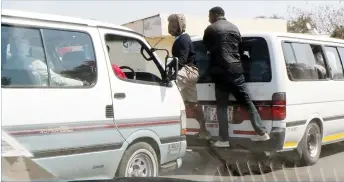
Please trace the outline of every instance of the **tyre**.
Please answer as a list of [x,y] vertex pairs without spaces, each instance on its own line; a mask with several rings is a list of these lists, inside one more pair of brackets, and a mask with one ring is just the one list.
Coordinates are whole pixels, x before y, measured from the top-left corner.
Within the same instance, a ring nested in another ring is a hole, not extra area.
[[301,155],[302,153],[301,160],[301,165],[305,166],[309,166],[315,164],[319,158],[320,157],[321,149],[321,134],[320,127],[315,123],[310,123],[307,127],[302,140],[301,141],[300,145],[301,149]]
[[130,146],[125,152],[118,168],[118,176],[121,177],[157,177],[159,172],[159,164],[155,150],[147,143],[143,142],[139,142]]

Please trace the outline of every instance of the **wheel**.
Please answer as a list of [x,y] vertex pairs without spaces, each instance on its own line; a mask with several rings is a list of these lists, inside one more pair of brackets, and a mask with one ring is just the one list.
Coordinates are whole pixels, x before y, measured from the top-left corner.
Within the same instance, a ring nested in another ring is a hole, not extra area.
[[321,134],[320,127],[315,123],[310,123],[307,127],[302,140],[300,144],[302,156],[301,159],[301,165],[307,166],[315,164],[319,158],[321,151]]
[[156,153],[152,147],[147,143],[143,142],[139,142],[134,144],[127,149],[124,154],[120,164],[118,168],[118,173],[119,177],[157,177],[159,172],[159,165]]

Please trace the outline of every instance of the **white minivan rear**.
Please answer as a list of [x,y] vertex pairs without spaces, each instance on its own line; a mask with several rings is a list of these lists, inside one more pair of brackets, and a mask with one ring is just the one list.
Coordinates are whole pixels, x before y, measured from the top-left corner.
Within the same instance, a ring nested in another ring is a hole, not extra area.
[[[283,91],[283,87],[278,84],[278,79],[282,73],[274,70],[279,70],[278,65],[274,64],[274,52],[268,47],[273,47],[275,43],[269,35],[253,35],[251,36],[243,35],[243,48],[244,54],[248,57],[244,60],[243,65],[245,72],[245,76],[249,93],[261,116],[264,125],[271,137],[270,141],[264,142],[264,145],[257,145],[249,139],[256,134],[252,126],[247,113],[245,109],[238,104],[232,95],[228,101],[229,131],[232,145],[237,145],[251,150],[268,150],[280,148],[281,142],[284,138],[284,131],[279,129],[274,128],[276,121],[284,120],[285,116],[285,94]],[[198,96],[199,104],[203,106],[206,122],[206,127],[212,136],[218,136],[218,126],[216,114],[216,108],[214,86],[206,72],[200,79],[197,85]],[[201,64],[206,64],[208,58],[200,37],[193,37],[196,53],[196,59],[200,66],[207,66]],[[193,134],[193,132],[197,132],[197,122],[188,119],[188,130],[189,134]]]
[[[344,73],[343,69],[344,59],[344,40],[299,34],[281,33],[243,33],[242,38],[244,55],[242,57],[242,61],[245,72],[246,84],[249,94],[261,116],[264,125],[271,139],[263,142],[254,142],[249,139],[256,134],[245,110],[231,96],[228,102],[229,124],[229,131],[231,147],[235,149],[244,149],[252,152],[265,153],[265,152],[282,154],[286,151],[292,151],[305,165],[313,164],[318,160],[322,145],[344,140],[344,109],[344,96],[340,92],[344,87]],[[218,123],[216,117],[216,109],[214,85],[205,71],[197,85],[198,99],[204,110],[207,129],[213,137],[218,136]],[[202,42],[202,37],[193,37],[196,53],[196,59],[201,72],[205,70],[209,61],[206,51]],[[188,115],[187,126],[187,140],[189,146],[197,146],[203,143],[196,139],[193,135],[199,131],[199,125],[192,115]]]

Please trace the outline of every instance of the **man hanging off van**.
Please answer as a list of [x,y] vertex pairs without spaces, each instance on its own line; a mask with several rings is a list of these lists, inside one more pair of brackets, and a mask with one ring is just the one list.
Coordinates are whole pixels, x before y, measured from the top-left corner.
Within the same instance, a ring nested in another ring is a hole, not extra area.
[[[198,102],[197,97],[196,83],[198,79],[199,75],[198,70],[195,64],[195,54],[194,47],[189,35],[185,31],[186,27],[186,23],[184,15],[178,14],[173,14],[168,17],[169,26],[168,27],[169,34],[176,37],[175,41],[172,47],[172,55],[178,58],[179,64],[179,69],[176,82],[180,90],[182,96],[185,103],[186,108],[191,110],[196,114],[196,118],[200,125],[200,131],[198,136],[203,139],[210,139],[210,135],[206,132],[204,117],[201,108],[197,103]],[[175,62],[172,62],[171,65],[175,64]]]
[[227,115],[227,111],[229,96],[231,92],[238,103],[244,106],[249,111],[251,122],[255,131],[258,135],[252,138],[253,141],[265,141],[270,139],[263,125],[259,114],[248,94],[245,84],[245,79],[243,73],[244,72],[240,58],[240,53],[241,35],[238,28],[236,26],[225,19],[225,11],[220,7],[215,7],[209,10],[209,22],[211,23],[204,32],[203,42],[210,54],[210,60],[209,72],[215,85],[215,93],[217,108],[217,112],[219,123],[219,132],[220,140],[214,143],[214,147],[229,147],[228,119]]

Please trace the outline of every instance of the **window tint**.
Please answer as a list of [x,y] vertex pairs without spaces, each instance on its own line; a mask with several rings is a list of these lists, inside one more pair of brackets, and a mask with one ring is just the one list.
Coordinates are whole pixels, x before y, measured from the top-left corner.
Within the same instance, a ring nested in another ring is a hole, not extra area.
[[91,86],[95,84],[97,76],[96,71],[96,62],[94,50],[92,41],[89,35],[85,33],[72,31],[67,31],[47,29],[42,30],[43,39],[46,51],[46,56],[48,61],[48,65],[50,70],[51,80],[51,86],[62,86],[66,87],[73,86]]
[[344,77],[343,69],[342,65],[337,49],[334,47],[325,47],[325,52],[327,57],[329,70],[333,79],[343,79]]
[[[136,39],[114,35],[109,34],[105,36],[106,44],[108,48],[109,57],[112,65],[117,65],[124,73],[126,78],[124,80],[152,82],[158,83],[162,83],[162,68],[157,61],[149,52],[147,47],[140,41]],[[118,74],[114,73],[116,76],[120,76]],[[123,77],[119,77],[119,78],[123,79]]]
[[264,38],[257,37],[253,37],[249,38],[248,37],[244,37],[243,39],[242,37],[242,49],[243,53],[242,58],[243,67],[245,72],[244,72],[247,82],[270,82],[271,80],[271,71],[270,60],[269,51],[267,43]]
[[198,79],[202,82],[209,82],[211,81],[209,77],[207,77],[207,73],[210,61],[209,54],[208,56],[207,51],[204,45],[203,45],[202,41],[198,41],[194,42],[194,43],[196,64],[197,68],[198,66],[200,78]]
[[282,47],[283,47],[284,54],[285,60],[287,64],[295,64],[296,62],[296,60],[292,46],[290,43],[284,43]]
[[[2,74],[2,86],[10,86],[30,87],[34,86],[45,87],[49,86],[52,87],[72,87],[89,86],[95,84],[96,79],[95,58],[92,42],[89,36],[85,33],[45,29],[38,29],[6,26],[2,25],[2,50],[1,54]],[[73,47],[61,53],[60,48]],[[78,50],[74,46],[82,46]]]
[[44,54],[43,45],[39,29],[24,28],[4,26],[1,26],[2,31],[1,38],[2,45],[1,58],[2,56],[1,62],[2,68],[1,72],[2,86],[11,86],[30,87],[37,86],[44,87],[48,86],[49,79],[48,78],[48,71]]
[[[244,55],[242,55],[242,60],[246,82],[271,82],[271,72],[269,52],[268,46],[264,38],[256,37],[242,37],[242,48]],[[200,71],[200,76],[199,83],[206,83],[211,82],[211,80],[208,73],[206,72],[210,61],[205,48],[201,41],[196,41],[198,42],[194,42],[196,55],[196,63]]]
[[[285,62],[286,62],[288,78],[291,80],[293,80],[296,75],[295,71],[293,72],[292,73],[293,68],[292,64],[296,64],[296,60],[292,46],[290,43],[283,43],[282,45],[284,54]],[[295,74],[294,76],[292,75]]]
[[321,46],[317,45],[313,45],[297,43],[284,43],[282,45],[289,79],[292,80],[312,80],[327,79],[327,71],[325,65],[324,59],[324,55],[322,51]]
[[344,65],[344,48],[338,48],[338,50],[341,60],[343,67]]

